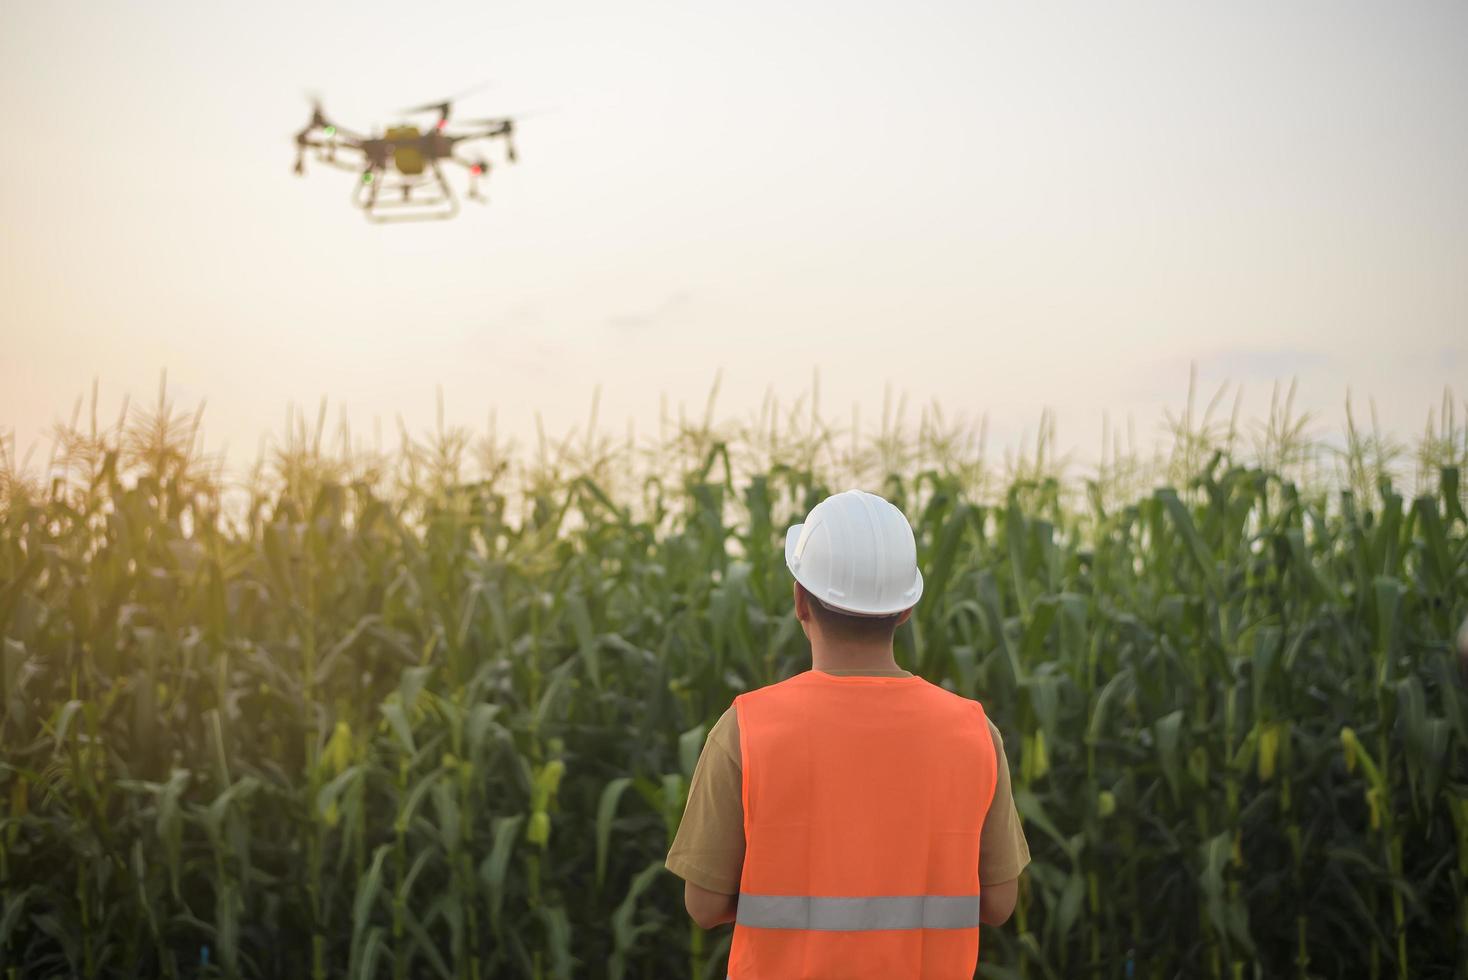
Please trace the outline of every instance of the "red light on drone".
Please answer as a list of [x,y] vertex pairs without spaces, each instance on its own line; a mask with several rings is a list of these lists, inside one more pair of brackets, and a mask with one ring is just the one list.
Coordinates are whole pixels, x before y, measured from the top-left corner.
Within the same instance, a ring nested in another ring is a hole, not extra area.
[[442,131],[446,126],[446,120],[440,119],[436,124],[436,129]]
[[471,175],[475,176],[479,176],[482,172],[482,167],[478,164],[471,166],[470,171]]

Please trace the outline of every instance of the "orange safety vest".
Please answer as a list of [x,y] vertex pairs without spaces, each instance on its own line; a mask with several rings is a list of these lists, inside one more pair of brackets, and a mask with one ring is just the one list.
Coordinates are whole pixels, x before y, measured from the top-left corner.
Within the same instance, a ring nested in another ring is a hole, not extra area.
[[730,980],[957,980],[974,976],[978,953],[980,835],[997,779],[995,751],[982,705],[918,678],[839,676],[812,670],[735,698],[740,743],[746,848],[728,966]]

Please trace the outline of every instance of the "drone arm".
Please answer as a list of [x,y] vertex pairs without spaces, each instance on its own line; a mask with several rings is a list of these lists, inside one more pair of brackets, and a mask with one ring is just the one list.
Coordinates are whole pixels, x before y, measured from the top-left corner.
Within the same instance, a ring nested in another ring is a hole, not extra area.
[[[299,174],[304,172],[304,157],[307,147],[331,151],[343,145],[359,149],[364,138],[356,133],[338,126],[324,115],[319,99],[313,99],[312,114],[310,120],[295,136],[295,142],[298,148],[295,172]],[[317,138],[318,134],[326,137],[329,142],[322,142]]]
[[481,131],[468,133],[449,137],[451,145],[473,140],[484,139],[502,138],[505,142],[507,160],[512,163],[516,162],[517,156],[513,140],[513,120],[506,118],[480,121],[476,124],[484,127]]
[[338,145],[350,145],[359,144],[365,140],[365,137],[353,131],[334,123],[328,123],[335,130],[333,138]]
[[453,135],[448,135],[447,138],[454,143],[480,139],[487,139],[509,135],[513,128],[513,122],[510,118],[479,120],[457,124],[469,131]]
[[311,126],[298,133],[295,141],[298,149],[295,170],[298,175],[304,173],[304,161],[306,150],[313,149],[326,152],[317,154],[318,161],[340,169],[355,173],[361,172],[361,164],[348,164],[336,159],[335,152],[341,150],[349,150],[366,153],[361,140],[352,133],[339,138],[335,137],[325,140],[318,137],[313,138],[312,130],[317,127]]
[[[366,150],[362,142],[355,138],[350,137],[341,139],[333,139],[324,141],[319,139],[299,139],[298,144],[302,149],[309,148],[330,151],[353,151],[365,154]],[[338,163],[331,156],[322,158],[325,163]],[[347,166],[346,169],[359,171],[361,167]]]

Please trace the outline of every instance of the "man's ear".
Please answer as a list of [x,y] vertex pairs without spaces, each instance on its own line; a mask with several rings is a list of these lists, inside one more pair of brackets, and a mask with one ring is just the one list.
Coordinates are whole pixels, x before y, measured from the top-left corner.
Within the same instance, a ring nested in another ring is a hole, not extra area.
[[797,620],[803,624],[809,623],[812,615],[808,594],[799,583],[795,582],[793,586],[795,609]]
[[909,607],[908,609],[902,612],[897,621],[897,625],[899,627],[910,619],[914,607]]

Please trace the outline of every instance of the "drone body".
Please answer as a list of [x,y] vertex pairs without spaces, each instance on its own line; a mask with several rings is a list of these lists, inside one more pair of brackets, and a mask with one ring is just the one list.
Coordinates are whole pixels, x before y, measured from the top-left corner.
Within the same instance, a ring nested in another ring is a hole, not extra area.
[[[365,137],[339,126],[325,116],[319,103],[314,105],[311,120],[295,137],[297,147],[296,174],[304,174],[306,150],[313,148],[319,161],[360,175],[352,200],[371,221],[382,222],[452,218],[459,210],[458,199],[440,164],[457,164],[469,172],[469,199],[483,202],[478,181],[489,173],[489,162],[482,157],[472,159],[459,155],[462,144],[485,139],[504,139],[508,163],[517,160],[513,141],[514,121],[507,117],[455,123],[453,132],[449,130],[450,101],[407,109],[407,114],[437,112],[437,120],[426,130],[408,123],[389,127],[384,135]],[[356,160],[341,160],[338,154],[355,154]]]

